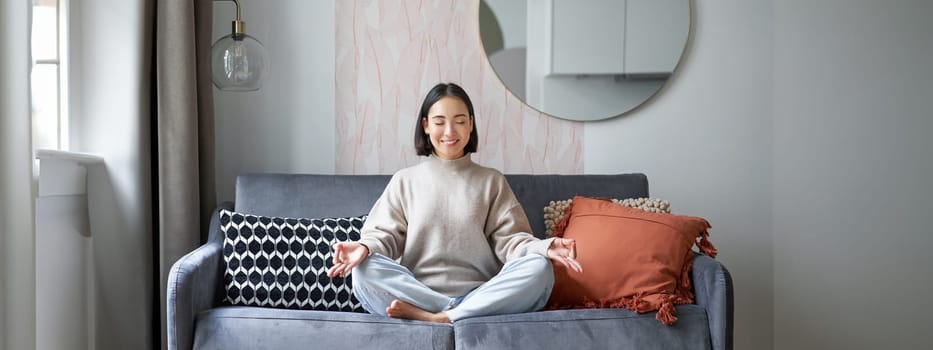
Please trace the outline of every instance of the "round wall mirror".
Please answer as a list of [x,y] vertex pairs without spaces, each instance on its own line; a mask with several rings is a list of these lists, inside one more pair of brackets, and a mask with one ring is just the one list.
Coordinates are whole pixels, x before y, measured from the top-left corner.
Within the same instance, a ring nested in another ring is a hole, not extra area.
[[600,120],[622,115],[634,109],[656,94],[672,75],[682,57],[690,30],[690,0],[545,0],[527,1],[505,0],[481,0],[479,12],[480,37],[492,67],[505,86],[526,104],[546,114],[564,119],[581,121]]

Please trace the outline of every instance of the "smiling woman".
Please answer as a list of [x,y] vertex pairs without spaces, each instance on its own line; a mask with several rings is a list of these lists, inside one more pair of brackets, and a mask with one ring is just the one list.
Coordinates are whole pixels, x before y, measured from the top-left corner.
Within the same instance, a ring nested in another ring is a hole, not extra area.
[[572,120],[596,120],[614,117],[632,111],[657,94],[672,75],[679,63],[687,41],[690,25],[689,0],[546,0],[529,2],[501,0],[483,0],[479,14],[480,35],[490,63],[504,85],[517,97],[533,108],[555,117]]
[[473,130],[473,117],[467,114],[466,106],[462,100],[454,97],[443,97],[431,107],[426,118],[421,119],[422,127],[430,139],[435,155],[442,159],[451,160],[464,156],[464,149]]
[[469,97],[461,87],[455,84],[438,84],[427,95],[421,107],[415,127],[415,143],[416,154],[423,156],[434,155],[442,159],[449,160],[460,158],[466,153],[473,153],[477,151],[478,137],[477,132],[474,126],[475,118],[473,105]]

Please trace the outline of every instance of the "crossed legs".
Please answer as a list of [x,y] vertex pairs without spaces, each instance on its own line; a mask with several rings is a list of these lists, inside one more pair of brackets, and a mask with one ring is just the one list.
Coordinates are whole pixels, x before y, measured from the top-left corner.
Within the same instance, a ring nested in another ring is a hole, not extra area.
[[544,306],[548,299],[553,285],[553,273],[550,263],[545,257],[538,255],[531,255],[508,262],[498,274],[463,297],[452,297],[443,295],[432,290],[416,279],[410,271],[393,260],[378,254],[374,254],[365,260],[353,270],[354,293],[364,308],[370,313],[389,317],[433,322],[448,323],[464,318],[535,311]]

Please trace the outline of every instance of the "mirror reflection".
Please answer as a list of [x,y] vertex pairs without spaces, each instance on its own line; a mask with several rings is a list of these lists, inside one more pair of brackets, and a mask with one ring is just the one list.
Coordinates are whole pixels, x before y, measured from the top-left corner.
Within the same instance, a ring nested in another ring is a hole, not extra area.
[[689,0],[481,0],[479,14],[480,36],[492,67],[509,90],[528,105],[542,112],[559,118],[584,121],[605,119],[621,115],[637,107],[656,94],[673,73],[683,53],[690,27]]

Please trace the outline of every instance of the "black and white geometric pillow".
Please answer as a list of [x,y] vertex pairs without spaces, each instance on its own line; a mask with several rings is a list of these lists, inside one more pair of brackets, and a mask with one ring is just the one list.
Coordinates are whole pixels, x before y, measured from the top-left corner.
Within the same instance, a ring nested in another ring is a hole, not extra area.
[[271,307],[294,309],[359,312],[365,312],[353,294],[350,276],[329,278],[326,274],[327,269],[333,264],[331,246],[340,241],[356,241],[360,239],[360,230],[367,216],[341,218],[301,219],[258,216],[222,210],[220,214],[220,228],[224,235],[223,253],[225,266],[224,280],[226,291],[225,302],[235,305]]

